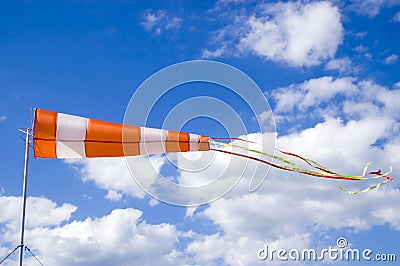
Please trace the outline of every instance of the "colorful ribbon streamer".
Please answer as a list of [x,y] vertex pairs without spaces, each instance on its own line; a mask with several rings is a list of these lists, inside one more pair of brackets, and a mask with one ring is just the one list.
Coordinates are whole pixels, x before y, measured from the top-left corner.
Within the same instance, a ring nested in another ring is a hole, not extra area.
[[[254,142],[238,138],[231,139],[227,138],[212,138],[210,144],[216,145],[217,148],[213,147],[209,149],[216,151],[241,157],[249,159],[263,163],[279,169],[308,175],[316,177],[333,179],[358,181],[363,180],[379,178],[384,178],[385,180],[377,184],[360,191],[350,191],[340,186],[338,187],[342,190],[350,194],[357,194],[366,192],[380,187],[389,181],[395,180],[393,178],[388,176],[392,169],[385,173],[380,170],[367,172],[371,162],[367,163],[363,171],[363,175],[348,175],[337,173],[311,159],[298,155],[294,153],[277,150],[288,157],[273,155],[256,149],[252,149],[231,143],[220,142],[215,140],[233,140],[246,142],[255,144]],[[220,149],[217,147],[225,147],[234,148],[252,153],[271,158],[282,163],[276,163],[268,161],[264,159],[236,152]],[[293,161],[297,160],[306,164],[304,165]]]

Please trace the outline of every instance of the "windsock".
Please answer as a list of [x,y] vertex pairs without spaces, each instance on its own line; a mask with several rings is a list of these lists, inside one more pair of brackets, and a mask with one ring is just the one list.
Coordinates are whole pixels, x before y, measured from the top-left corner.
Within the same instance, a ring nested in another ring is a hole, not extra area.
[[98,120],[56,112],[40,109],[35,109],[33,132],[34,156],[38,158],[84,158],[134,156],[148,154],[155,154],[173,152],[206,151],[210,150],[210,138],[208,137],[195,134],[137,126],[126,125]]

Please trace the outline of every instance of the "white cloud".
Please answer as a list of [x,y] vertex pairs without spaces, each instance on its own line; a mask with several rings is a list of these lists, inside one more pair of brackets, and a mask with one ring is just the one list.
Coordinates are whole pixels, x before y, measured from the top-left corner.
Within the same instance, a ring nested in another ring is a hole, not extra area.
[[[287,136],[283,136],[278,139],[278,144],[287,150],[290,149],[298,153],[303,154],[307,157],[312,157],[322,161],[328,161],[334,153],[337,160],[330,162],[332,166],[343,170],[356,168],[360,173],[360,168],[368,161],[374,159],[376,155],[382,152],[379,148],[371,146],[380,138],[386,136],[387,131],[394,121],[388,118],[372,117],[368,117],[359,121],[351,120],[344,124],[340,119],[329,118],[323,122],[318,124],[314,127],[303,130],[299,133],[295,133]],[[351,160],[346,160],[346,158],[351,158]],[[377,158],[380,162],[381,159]]]
[[[397,120],[400,118],[400,106],[398,103],[400,100],[400,89],[395,87],[391,89],[381,86],[369,80],[363,80],[357,83],[359,87],[362,94],[357,103],[372,103],[376,107],[377,107],[379,112],[374,114],[379,116],[390,117]],[[373,115],[373,113],[370,114]]]
[[398,12],[393,16],[392,20],[395,22],[400,22],[400,11]]
[[[300,249],[322,245],[335,245],[336,239],[325,238],[318,240],[322,234],[328,237],[330,229],[338,229],[356,232],[369,229],[377,225],[387,225],[396,230],[400,230],[400,215],[395,211],[396,207],[394,203],[400,201],[400,195],[394,185],[390,184],[384,188],[355,196],[340,191],[337,186],[341,185],[353,190],[360,190],[372,184],[367,182],[355,183],[308,177],[273,169],[266,182],[254,193],[249,194],[239,185],[227,196],[213,203],[196,217],[204,217],[212,221],[222,230],[217,234],[199,236],[194,242],[188,245],[187,252],[193,253],[195,261],[199,264],[222,258],[227,263],[235,261],[235,265],[256,265],[258,261],[255,252],[266,243],[271,247],[288,249],[296,248]],[[344,123],[339,120],[331,118],[324,122],[301,132],[279,137],[277,146],[281,149],[295,152],[312,158],[341,173],[361,174],[365,163],[372,160],[375,167],[381,166],[388,168],[390,164],[394,165],[399,158],[391,158],[394,148],[389,143],[382,149],[371,146],[376,140],[383,136],[391,120],[367,118],[359,121],[351,121]],[[400,141],[396,140],[396,147],[400,147]],[[400,172],[397,168],[395,175]]]
[[[142,212],[133,208],[123,209],[115,209],[111,213],[99,218],[87,218],[81,221],[70,221],[71,215],[78,207],[65,203],[60,206],[45,197],[28,197],[27,202],[27,212],[25,232],[25,242],[28,246],[44,265],[155,265],[160,263],[164,265],[176,265],[182,257],[176,252],[175,245],[179,240],[180,232],[176,230],[175,226],[165,223],[152,225],[141,219]],[[21,197],[0,196],[0,249],[1,258],[11,251],[13,245],[19,242],[20,232],[20,213]],[[6,262],[13,265],[18,256],[11,256]],[[27,257],[24,262],[32,266],[37,263]]]
[[357,87],[353,84],[354,78],[349,77],[337,78],[335,79],[329,76],[308,80],[301,84],[293,84],[284,88],[279,88],[272,93],[272,95],[276,102],[275,113],[290,112],[294,110],[306,111],[306,109],[320,105],[322,103],[329,101],[338,94],[352,95],[357,91]]
[[[168,224],[150,225],[140,219],[142,212],[134,209],[115,209],[110,214],[103,217],[94,219],[88,218],[83,221],[76,221],[62,227],[54,229],[40,229],[30,232],[30,237],[35,239],[30,241],[35,248],[39,250],[43,262],[47,265],[97,265],[101,264],[128,265],[153,265],[159,263],[170,265],[168,256],[172,252],[174,244],[178,240],[176,231],[174,226]],[[39,238],[45,234],[47,238]]]
[[263,130],[266,132],[274,132],[276,131],[275,124],[274,116],[272,112],[273,111],[263,111],[263,112],[257,115],[258,119],[259,120]]
[[0,122],[5,121],[7,117],[5,116],[7,115],[0,115]]
[[186,209],[185,218],[189,218],[187,217],[192,218],[193,216],[193,215],[197,209],[197,207],[187,207]]
[[119,201],[121,200],[123,196],[122,193],[117,192],[113,190],[108,190],[107,195],[106,194],[105,198],[111,201]]
[[[84,182],[92,181],[100,188],[107,190],[106,198],[112,201],[117,201],[121,199],[123,195],[126,195],[139,198],[144,198],[146,194],[137,184],[129,171],[125,158],[91,158],[93,159],[77,160],[66,160],[64,161],[76,168]],[[162,158],[155,156],[149,158],[145,156],[140,156],[131,158],[137,166],[135,170],[138,175],[145,175],[150,183],[154,181],[158,176],[157,171],[150,171],[147,169],[153,169],[154,165],[156,165],[158,171],[164,162]]]
[[275,61],[283,61],[292,66],[311,66],[320,64],[322,61],[331,58],[335,55],[338,45],[341,44],[343,36],[343,29],[340,19],[340,13],[338,8],[334,6],[329,2],[317,2],[309,3],[304,5],[299,2],[292,2],[284,3],[280,2],[273,4],[268,4],[264,6],[264,12],[261,17],[251,16],[247,19],[247,29],[244,36],[236,36],[241,38],[237,47],[241,52],[245,52],[249,51],[262,57]]
[[[81,221],[73,221],[65,225],[52,228],[47,226],[37,226],[26,230],[26,236],[25,241],[38,257],[44,265],[156,265],[160,264],[165,265],[177,265],[174,263],[179,263],[180,255],[176,253],[174,246],[178,241],[179,233],[173,225],[164,223],[155,225],[149,224],[141,219],[142,211],[130,208],[128,209],[115,209],[109,214],[99,218],[87,218]],[[53,212],[46,215],[53,216]]]
[[[69,220],[71,215],[76,211],[77,207],[66,203],[60,206],[59,206],[54,202],[46,198],[40,197],[27,197],[27,206],[26,208],[29,213],[26,220],[26,224],[27,228],[30,228],[44,226],[52,226],[59,225],[61,222]],[[20,218],[21,212],[20,208],[21,204],[21,197],[7,196],[0,196],[0,223],[6,223],[8,228],[14,230],[18,230],[20,225]]]
[[359,53],[363,53],[367,51],[369,49],[363,46],[364,45],[360,45],[356,47],[353,49]]
[[358,39],[362,39],[369,33],[366,31],[362,31],[364,32],[359,32],[355,34],[355,37]]
[[[270,261],[260,261],[257,256],[257,251],[262,248],[264,248],[266,243],[271,248],[276,248],[277,250],[281,248],[289,248],[288,249],[296,248],[300,249],[305,247],[310,243],[309,234],[299,235],[301,234],[294,234],[288,237],[280,237],[273,241],[260,240],[260,238],[238,235],[229,235],[222,236],[218,234],[213,235],[199,236],[195,241],[189,244],[186,250],[189,254],[193,254],[193,260],[196,265],[265,265],[266,263],[269,265],[286,265],[278,260]],[[223,263],[220,262],[222,257]],[[297,262],[296,265],[300,265]]]
[[[292,84],[287,87],[276,89],[272,94],[274,100],[276,104],[274,112],[278,123],[289,121],[303,117],[321,117],[338,116],[350,119],[366,117],[391,117],[398,120],[400,108],[396,102],[400,100],[400,90],[395,87],[392,89],[380,86],[369,80],[364,80],[358,81],[352,77],[346,77],[333,79],[333,77],[328,76],[306,81],[300,84]],[[342,101],[339,99],[335,101],[335,97],[343,97]]]
[[367,53],[364,54],[364,58],[369,59],[371,59],[373,55],[372,54],[367,52]]
[[287,177],[283,174],[274,173],[264,185],[262,193],[254,193],[227,199],[222,199],[214,203],[207,209],[202,214],[222,229],[222,233],[206,236],[202,236],[188,245],[188,252],[196,254],[194,258],[197,263],[202,264],[204,260],[220,258],[235,265],[257,265],[258,260],[255,252],[266,244],[271,248],[300,249],[318,246],[320,240],[326,247],[330,245],[335,246],[335,239],[327,239],[315,240],[320,236],[329,233],[324,233],[331,229],[347,229],[353,231],[368,230],[371,226],[389,224],[395,229],[399,230],[400,216],[396,213],[393,205],[387,206],[387,202],[379,202],[383,197],[397,202],[400,198],[396,190],[375,192],[354,197],[339,191],[334,183],[329,181],[314,181],[309,178]]
[[181,27],[182,19],[177,17],[172,17],[168,19],[167,19],[165,27],[166,30],[170,30],[179,29]]
[[382,8],[387,7],[395,6],[400,4],[400,0],[352,0],[351,3],[348,8],[352,10],[361,15],[363,15],[367,16],[371,18],[377,16],[380,12]]
[[[54,202],[49,199],[42,197],[27,197],[25,232],[25,240],[29,239],[29,231],[39,228],[56,228],[63,223],[68,221],[73,213],[77,210],[76,206],[66,203],[59,206]],[[17,244],[20,240],[21,214],[21,207],[22,201],[21,197],[9,196],[0,196],[0,259],[4,258]],[[16,263],[4,264],[7,265],[15,265]],[[42,235],[41,238],[46,238],[46,235]],[[6,263],[11,261],[7,260]],[[25,243],[30,243],[26,241]]]
[[396,63],[398,58],[399,58],[399,56],[395,54],[393,54],[389,56],[384,59],[383,63],[386,64],[394,64]]
[[166,30],[179,30],[182,24],[182,19],[178,17],[168,15],[165,11],[161,10],[154,11],[152,10],[148,10],[143,14],[142,21],[142,25],[145,30],[150,31],[154,31],[157,35]]
[[[354,232],[368,230],[375,226],[388,226],[400,232],[400,216],[396,210],[395,202],[400,201],[400,194],[395,183],[389,183],[382,188],[354,196],[343,192],[338,189],[339,184],[351,190],[361,190],[380,181],[364,182],[349,182],[309,177],[273,169],[265,182],[255,193],[248,194],[244,185],[244,178],[227,196],[213,203],[205,210],[195,215],[212,221],[221,229],[218,234],[198,235],[185,251],[191,253],[197,264],[206,264],[209,260],[218,261],[222,259],[226,264],[235,261],[235,265],[254,265],[262,263],[257,259],[256,252],[266,244],[270,247],[290,249],[295,248],[300,249],[321,246],[336,245],[336,239],[329,238],[329,231],[333,229]],[[325,77],[311,80],[298,85],[294,84],[285,89],[278,89],[275,93],[280,96],[285,93],[294,98],[280,98],[282,106],[290,106],[286,110],[291,109],[294,102],[308,106],[331,100],[338,92],[344,99],[338,100],[346,111],[339,108],[332,116],[327,116],[323,122],[295,133],[279,136],[277,140],[277,148],[284,150],[291,151],[313,159],[341,173],[358,175],[362,173],[364,165],[369,161],[373,162],[372,169],[381,168],[386,171],[390,166],[395,166],[393,176],[399,176],[400,170],[396,166],[400,156],[396,151],[400,146],[400,138],[393,131],[399,124],[399,107],[395,103],[400,100],[400,90],[386,88],[368,80],[359,81],[350,77],[339,79]],[[335,117],[342,115],[355,118],[345,122]],[[379,139],[388,139],[379,146],[374,145]],[[299,101],[293,95],[300,90]],[[317,88],[321,88],[321,92],[313,91]],[[323,95],[324,89],[330,91]],[[364,114],[357,116],[353,112]]]
[[195,242],[190,243],[187,248],[186,252],[194,254],[193,258],[194,262],[199,264],[206,265],[213,261],[218,259],[222,257],[227,248],[226,244],[223,238],[222,238],[217,234],[209,235],[203,236]]
[[219,48],[217,49],[212,51],[208,49],[204,49],[202,53],[202,57],[203,59],[210,58],[214,58],[219,57],[225,53],[226,51],[227,50],[223,48]]
[[145,30],[150,31],[151,31],[155,28],[156,33],[160,33],[161,29],[157,27],[159,23],[165,16],[165,12],[161,10],[160,10],[156,12],[152,12],[151,10],[147,10],[144,14],[142,24]]
[[325,68],[327,70],[336,70],[340,72],[338,73],[351,73],[358,72],[358,68],[353,66],[352,63],[352,62],[349,57],[344,57],[342,58],[332,59],[326,63]]

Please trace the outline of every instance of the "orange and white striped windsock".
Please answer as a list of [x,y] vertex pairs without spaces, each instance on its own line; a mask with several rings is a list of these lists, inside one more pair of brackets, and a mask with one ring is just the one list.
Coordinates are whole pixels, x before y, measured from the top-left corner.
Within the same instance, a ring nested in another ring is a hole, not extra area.
[[108,122],[76,116],[40,109],[35,109],[34,124],[34,153],[35,157],[46,158],[79,158],[102,157],[110,157],[133,156],[147,154],[155,154],[171,152],[206,151],[210,150],[210,139],[209,137],[181,132],[120,124]]

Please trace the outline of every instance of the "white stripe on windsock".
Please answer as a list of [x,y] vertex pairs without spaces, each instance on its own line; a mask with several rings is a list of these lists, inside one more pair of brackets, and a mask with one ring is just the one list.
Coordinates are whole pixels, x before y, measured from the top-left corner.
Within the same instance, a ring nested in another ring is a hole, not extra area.
[[58,113],[57,123],[56,138],[56,152],[58,158],[86,158],[85,148],[85,144],[86,132],[89,119],[66,114]]
[[167,137],[167,132],[166,130],[158,129],[151,128],[141,127],[141,137],[139,145],[140,145],[140,154],[153,154],[164,153],[165,151],[165,141]]
[[190,142],[189,151],[199,151],[199,142],[200,136],[196,134],[190,134]]

